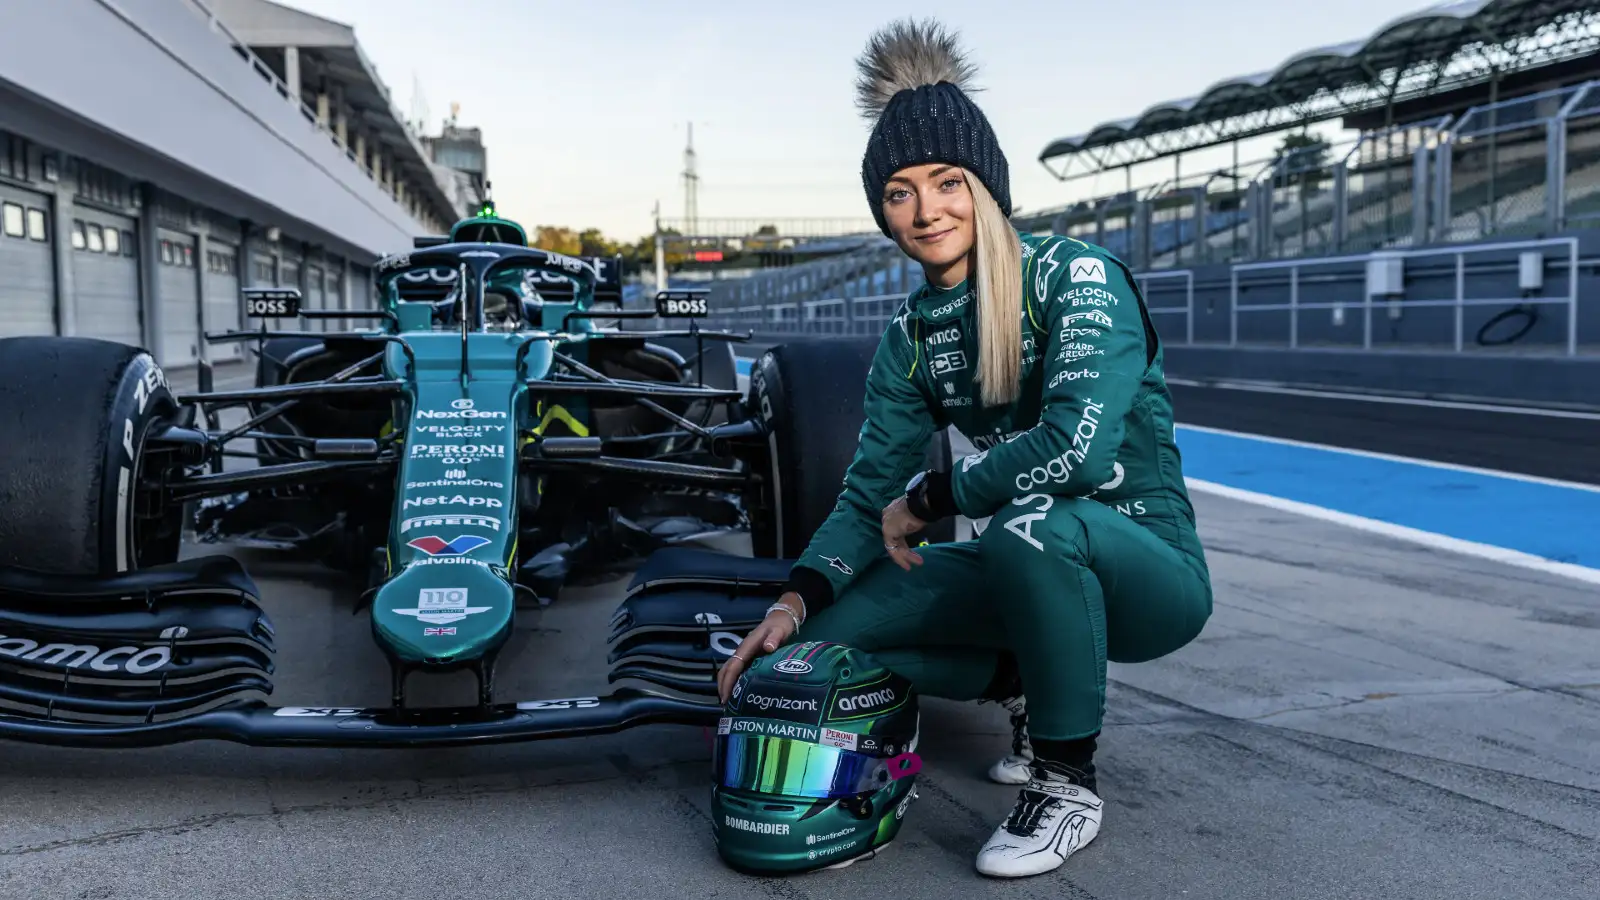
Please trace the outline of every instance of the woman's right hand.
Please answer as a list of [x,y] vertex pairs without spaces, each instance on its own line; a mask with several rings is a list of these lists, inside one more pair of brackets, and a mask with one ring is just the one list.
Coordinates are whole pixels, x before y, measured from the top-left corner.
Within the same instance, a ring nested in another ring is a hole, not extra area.
[[719,670],[717,678],[720,701],[725,704],[735,682],[754,661],[761,656],[775,651],[787,641],[796,631],[795,623],[803,609],[803,602],[797,593],[787,592],[780,597],[778,602],[786,606],[796,614],[792,617],[781,610],[773,610],[746,637],[731,657]]

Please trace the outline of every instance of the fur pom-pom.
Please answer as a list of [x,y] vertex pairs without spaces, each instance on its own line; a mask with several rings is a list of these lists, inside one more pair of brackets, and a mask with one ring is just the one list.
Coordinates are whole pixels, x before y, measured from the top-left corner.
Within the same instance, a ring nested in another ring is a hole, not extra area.
[[891,99],[900,91],[941,82],[950,82],[965,92],[974,91],[970,83],[977,70],[959,46],[957,37],[934,20],[919,21],[904,19],[882,28],[871,37],[865,51],[857,60],[856,102],[863,116],[870,120],[879,117]]

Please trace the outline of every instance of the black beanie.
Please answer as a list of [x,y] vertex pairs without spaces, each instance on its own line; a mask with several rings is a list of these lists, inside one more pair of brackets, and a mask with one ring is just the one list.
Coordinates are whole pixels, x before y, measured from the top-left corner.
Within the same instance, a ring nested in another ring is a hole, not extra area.
[[869,205],[882,232],[889,234],[881,206],[886,183],[895,172],[910,166],[939,162],[961,166],[981,180],[1006,216],[1011,214],[1008,162],[985,115],[963,89],[973,73],[953,38],[935,23],[901,22],[894,23],[873,36],[864,55],[858,61],[858,106],[878,118],[868,142],[862,165],[862,178]]

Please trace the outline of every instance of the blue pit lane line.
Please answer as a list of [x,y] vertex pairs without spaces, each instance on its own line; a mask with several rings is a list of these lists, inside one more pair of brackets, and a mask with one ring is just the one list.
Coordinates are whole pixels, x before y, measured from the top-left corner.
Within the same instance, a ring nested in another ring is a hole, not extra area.
[[[1176,427],[1186,478],[1221,486],[1239,494],[1281,499],[1311,515],[1326,511],[1489,548],[1499,548],[1543,560],[1600,570],[1600,487],[1551,480],[1186,425]],[[752,360],[737,359],[738,374],[748,377]],[[1474,553],[1473,548],[1439,544]]]
[[1187,477],[1464,541],[1512,550],[1555,562],[1600,568],[1600,488],[1537,478],[1189,426],[1178,425],[1177,438]]

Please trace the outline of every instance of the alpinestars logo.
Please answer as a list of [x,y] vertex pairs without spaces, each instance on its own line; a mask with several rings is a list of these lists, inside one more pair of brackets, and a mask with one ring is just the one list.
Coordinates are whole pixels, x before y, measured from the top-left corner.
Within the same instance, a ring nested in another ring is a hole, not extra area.
[[844,563],[840,557],[827,557],[825,556],[821,559],[829,563],[830,567],[837,569],[847,576],[854,574],[853,570],[848,564]]

